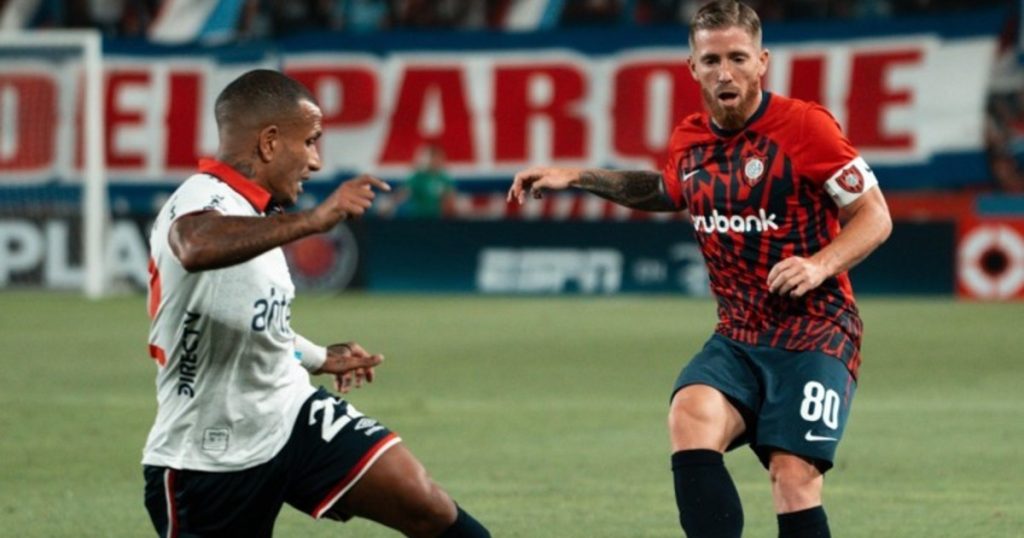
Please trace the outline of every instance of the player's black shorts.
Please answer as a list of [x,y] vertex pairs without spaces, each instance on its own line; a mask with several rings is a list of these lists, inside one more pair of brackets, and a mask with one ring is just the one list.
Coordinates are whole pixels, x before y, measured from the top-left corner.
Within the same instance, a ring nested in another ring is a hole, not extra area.
[[349,519],[347,515],[338,512],[332,507],[387,450],[401,440],[374,419],[362,415],[346,402],[319,388],[301,408],[289,440],[279,453],[268,462],[246,470],[222,473],[170,469],[165,467],[144,466],[145,486],[145,503],[159,537],[258,537],[271,536],[276,518],[283,504],[287,503],[315,518]]
[[843,434],[857,383],[841,360],[818,351],[792,351],[778,348],[748,345],[715,333],[703,348],[680,373],[675,383],[672,395],[685,386],[693,384],[710,385],[726,395],[745,418],[746,430],[728,449],[748,443],[767,469],[771,451],[778,449],[809,458],[823,473],[832,467],[837,446]]

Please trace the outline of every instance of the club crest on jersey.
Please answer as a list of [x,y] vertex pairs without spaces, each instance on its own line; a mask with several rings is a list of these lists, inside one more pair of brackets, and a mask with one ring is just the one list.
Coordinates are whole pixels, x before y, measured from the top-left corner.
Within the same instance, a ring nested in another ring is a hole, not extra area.
[[744,174],[748,184],[752,187],[759,183],[765,171],[765,165],[763,160],[759,157],[754,156],[747,159],[744,168]]
[[850,166],[841,173],[837,182],[840,187],[846,191],[855,194],[862,192],[864,187],[864,179],[859,170],[854,166]]

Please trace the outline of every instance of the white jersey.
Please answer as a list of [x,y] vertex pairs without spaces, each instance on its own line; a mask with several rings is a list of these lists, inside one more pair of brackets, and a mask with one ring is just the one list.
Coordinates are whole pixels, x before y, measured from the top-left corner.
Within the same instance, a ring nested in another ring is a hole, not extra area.
[[308,374],[295,359],[294,334],[290,327],[290,308],[294,295],[294,288],[282,249],[276,248],[246,262],[226,268],[190,273],[185,271],[167,244],[171,223],[185,214],[211,210],[233,216],[263,216],[270,194],[226,165],[205,159],[198,172],[181,185],[162,208],[151,230],[149,313],[152,321],[149,337],[150,354],[159,365],[156,378],[158,413],[144,449],[143,464],[203,471],[233,471],[249,468],[270,460],[286,443],[303,402],[314,392]]

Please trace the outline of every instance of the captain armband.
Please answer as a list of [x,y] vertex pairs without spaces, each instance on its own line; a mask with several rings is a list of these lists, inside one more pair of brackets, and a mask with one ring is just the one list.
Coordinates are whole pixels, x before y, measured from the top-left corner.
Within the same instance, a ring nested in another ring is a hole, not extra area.
[[878,184],[877,178],[862,157],[858,156],[827,180],[824,186],[826,191],[831,197],[838,207],[844,207],[855,201],[862,195]]
[[323,346],[319,346],[300,335],[296,334],[294,340],[294,348],[295,358],[305,369],[311,373],[315,373],[322,367],[326,360],[327,356],[327,348]]

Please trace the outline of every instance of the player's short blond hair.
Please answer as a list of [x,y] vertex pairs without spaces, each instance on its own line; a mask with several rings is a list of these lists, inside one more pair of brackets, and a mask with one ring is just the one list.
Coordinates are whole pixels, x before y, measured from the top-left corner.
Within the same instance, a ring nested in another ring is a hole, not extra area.
[[762,31],[761,22],[756,12],[746,4],[735,0],[714,0],[704,5],[694,14],[689,26],[689,40],[691,48],[694,48],[694,34],[700,30],[714,30],[732,27],[739,27],[746,31],[753,39],[757,48],[761,47]]

